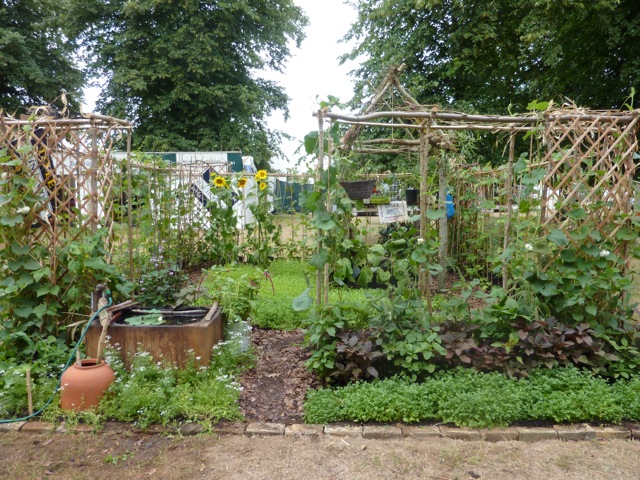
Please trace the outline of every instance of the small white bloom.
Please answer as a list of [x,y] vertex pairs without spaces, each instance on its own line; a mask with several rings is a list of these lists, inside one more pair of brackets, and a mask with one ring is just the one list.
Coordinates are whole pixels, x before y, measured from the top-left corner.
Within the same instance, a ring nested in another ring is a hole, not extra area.
[[3,172],[2,175],[2,179],[5,180],[9,179],[10,176],[8,172]]
[[526,245],[525,243],[525,249],[528,251],[533,251],[533,246],[531,244],[527,243]]
[[418,244],[423,244],[424,242],[424,238],[418,238],[417,241]]
[[610,251],[604,249],[600,251],[599,256],[601,257],[605,257],[609,255],[610,255]]
[[29,212],[30,210],[30,209],[27,205],[16,210],[17,213],[20,214],[25,214]]

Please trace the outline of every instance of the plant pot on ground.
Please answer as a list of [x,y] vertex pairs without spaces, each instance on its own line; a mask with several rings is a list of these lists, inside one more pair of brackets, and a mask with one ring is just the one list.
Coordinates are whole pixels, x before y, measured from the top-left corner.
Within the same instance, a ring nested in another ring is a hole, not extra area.
[[97,290],[102,294],[98,302],[98,308],[100,323],[102,327],[96,358],[80,359],[79,353],[75,363],[65,370],[61,378],[61,386],[60,403],[63,410],[81,411],[98,406],[103,395],[116,378],[113,370],[103,359],[104,348],[106,341],[106,332],[111,320],[111,313],[106,309],[109,303],[107,299],[109,292],[105,286],[99,286]]

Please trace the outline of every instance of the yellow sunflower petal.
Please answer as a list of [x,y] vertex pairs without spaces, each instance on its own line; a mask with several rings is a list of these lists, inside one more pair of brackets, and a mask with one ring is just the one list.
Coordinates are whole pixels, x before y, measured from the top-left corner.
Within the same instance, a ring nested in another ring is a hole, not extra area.
[[267,185],[267,183],[265,182],[261,182],[259,185],[260,190],[262,190],[266,189]]

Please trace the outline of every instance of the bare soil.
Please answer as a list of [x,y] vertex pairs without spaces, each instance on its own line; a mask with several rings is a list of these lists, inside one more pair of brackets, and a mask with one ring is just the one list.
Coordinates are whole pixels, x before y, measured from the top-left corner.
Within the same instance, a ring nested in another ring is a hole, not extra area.
[[158,479],[388,479],[492,479],[561,479],[565,480],[640,479],[640,442],[633,441],[573,442],[548,441],[531,444],[516,442],[487,443],[450,440],[424,441],[409,439],[389,441],[325,437],[260,437],[204,435],[186,438],[135,434],[65,434],[33,435],[21,433],[1,433],[0,438],[0,478],[17,480],[38,479]]
[[305,361],[309,358],[310,352],[301,346],[304,339],[300,330],[290,332],[258,329],[254,328],[251,335],[252,344],[257,352],[256,366],[242,376],[241,381],[243,388],[240,399],[240,405],[247,420],[290,424],[302,422],[305,393],[310,388],[314,388],[319,384],[305,366]]

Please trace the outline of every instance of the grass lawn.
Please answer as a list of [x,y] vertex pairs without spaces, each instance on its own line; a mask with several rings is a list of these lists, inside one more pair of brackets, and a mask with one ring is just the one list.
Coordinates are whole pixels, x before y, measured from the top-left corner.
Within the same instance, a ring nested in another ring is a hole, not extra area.
[[[256,313],[252,323],[257,327],[281,330],[292,330],[302,327],[305,320],[308,316],[308,311],[294,311],[292,307],[293,300],[301,294],[307,287],[306,275],[312,288],[311,296],[315,293],[315,273],[306,261],[277,259],[273,262],[266,272],[260,271],[257,267],[245,265],[233,266],[227,274],[236,280],[245,275],[254,278],[259,278],[260,287],[256,300]],[[369,289],[356,289],[346,287],[342,288],[335,288],[330,291],[330,301],[345,300],[355,304],[367,302],[366,295]],[[205,279],[205,287],[207,283]]]

